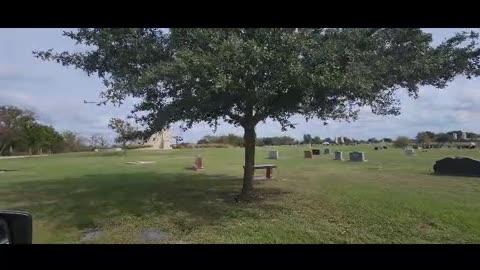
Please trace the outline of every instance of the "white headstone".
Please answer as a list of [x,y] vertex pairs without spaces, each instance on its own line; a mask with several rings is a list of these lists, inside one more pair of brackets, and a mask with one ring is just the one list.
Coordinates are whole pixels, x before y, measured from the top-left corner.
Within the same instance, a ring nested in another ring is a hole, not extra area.
[[338,160],[343,161],[343,153],[339,151],[335,151],[335,160]]
[[269,157],[267,158],[272,159],[279,159],[279,152],[277,151],[269,151]]
[[410,148],[406,148],[404,151],[405,155],[412,156],[410,155],[414,155],[415,151],[414,149]]

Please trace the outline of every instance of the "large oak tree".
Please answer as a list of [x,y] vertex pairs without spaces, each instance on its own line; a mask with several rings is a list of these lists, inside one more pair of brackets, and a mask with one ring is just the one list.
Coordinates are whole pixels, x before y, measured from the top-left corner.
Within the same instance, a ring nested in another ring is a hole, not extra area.
[[106,89],[100,94],[104,101],[120,103],[128,96],[139,98],[141,102],[132,111],[138,121],[148,125],[147,133],[152,133],[174,122],[183,121],[186,128],[203,121],[215,126],[220,119],[243,128],[245,144],[245,165],[242,195],[247,196],[251,194],[255,159],[255,127],[260,122],[270,119],[280,122],[283,130],[294,126],[289,120],[292,115],[303,115],[306,119],[317,118],[324,120],[355,120],[360,107],[369,106],[374,113],[382,115],[399,115],[399,103],[394,94],[396,89],[406,89],[411,96],[417,97],[419,86],[430,85],[442,89],[458,75],[479,76],[479,50],[477,45],[478,33],[457,33],[436,47],[432,43],[432,35],[419,29],[304,29],[300,28],[252,29],[172,29],[165,31],[158,29],[95,29],[89,28],[63,33],[78,44],[87,45],[91,49],[81,52],[55,52],[51,50],[33,53],[39,58],[58,62],[66,66],[73,66],[103,79]]

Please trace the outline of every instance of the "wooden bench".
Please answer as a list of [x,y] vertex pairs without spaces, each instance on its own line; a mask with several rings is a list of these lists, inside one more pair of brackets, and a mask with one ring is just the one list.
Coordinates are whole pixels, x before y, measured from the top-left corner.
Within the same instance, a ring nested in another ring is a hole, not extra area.
[[[259,169],[265,169],[266,171],[266,175],[264,179],[270,179],[272,178],[272,174],[273,168],[277,168],[277,166],[273,164],[264,164],[260,165],[256,165],[254,166],[254,170]],[[245,170],[245,166],[243,166],[244,168]]]

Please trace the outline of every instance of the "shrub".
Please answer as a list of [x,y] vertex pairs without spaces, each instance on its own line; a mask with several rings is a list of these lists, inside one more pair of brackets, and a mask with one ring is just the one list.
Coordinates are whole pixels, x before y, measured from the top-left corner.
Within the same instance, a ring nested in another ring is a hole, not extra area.
[[404,136],[400,136],[393,142],[394,147],[403,148],[407,147],[408,146],[410,141],[408,137]]

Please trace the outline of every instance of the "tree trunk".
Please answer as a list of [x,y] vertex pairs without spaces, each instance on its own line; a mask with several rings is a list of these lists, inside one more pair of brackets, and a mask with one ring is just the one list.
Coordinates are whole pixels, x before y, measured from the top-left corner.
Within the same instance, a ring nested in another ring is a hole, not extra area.
[[255,147],[256,135],[254,126],[248,128],[244,128],[244,132],[245,154],[245,164],[244,169],[243,186],[242,191],[240,197],[244,199],[248,198],[252,195],[253,189],[254,163],[255,165]]
[[0,155],[2,155],[5,148],[6,148],[7,144],[5,144],[7,143],[3,144],[0,150]]

